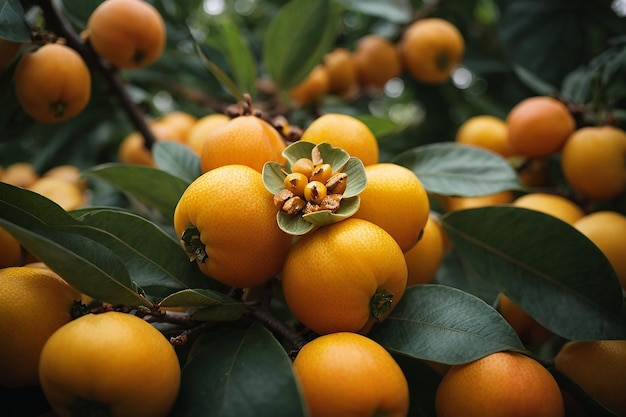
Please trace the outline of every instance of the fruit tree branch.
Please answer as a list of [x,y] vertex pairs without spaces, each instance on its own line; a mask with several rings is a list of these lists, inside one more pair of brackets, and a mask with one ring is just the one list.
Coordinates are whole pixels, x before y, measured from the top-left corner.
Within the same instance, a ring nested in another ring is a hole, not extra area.
[[78,52],[83,58],[89,67],[97,69],[104,77],[115,94],[119,99],[123,108],[133,124],[139,132],[143,135],[145,148],[151,149],[156,139],[149,127],[145,119],[143,114],[130,98],[116,68],[106,61],[100,58],[90,46],[88,42],[83,41],[55,7],[52,0],[39,0],[38,4],[43,13],[45,21],[56,35],[65,39],[66,44]]

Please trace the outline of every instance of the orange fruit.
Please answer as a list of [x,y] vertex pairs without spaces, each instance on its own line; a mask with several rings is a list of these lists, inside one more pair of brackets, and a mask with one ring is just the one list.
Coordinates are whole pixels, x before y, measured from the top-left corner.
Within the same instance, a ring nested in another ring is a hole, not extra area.
[[3,318],[0,322],[0,332],[3,336],[3,341],[0,345],[0,386],[9,387],[31,386],[38,385],[38,366],[40,353],[46,341],[58,328],[72,320],[70,313],[74,300],[80,300],[81,294],[52,271],[46,269],[25,267],[9,267],[0,269],[0,314]]
[[[241,165],[227,165],[207,172],[192,182],[182,195],[176,207],[174,215],[174,227],[183,247],[189,246],[186,230],[194,227],[197,231],[190,230],[190,236],[194,236],[194,248],[190,253],[190,257],[195,258],[202,272],[211,277],[229,286],[246,288],[261,285],[279,273],[291,244],[292,237],[279,229],[276,218],[277,210],[273,202],[273,196],[264,186],[261,173],[247,166]],[[195,250],[201,251],[199,256]]]
[[39,175],[32,164],[28,162],[15,162],[5,168],[2,177],[2,182],[13,185],[23,187],[27,187],[34,183],[39,177]]
[[293,364],[295,374],[302,388],[311,417],[381,416],[396,417],[407,417],[409,405],[409,392],[408,383],[402,370],[392,356],[379,344],[365,336],[348,332],[339,332],[318,337],[307,343],[298,353]]
[[228,116],[224,114],[215,113],[204,116],[197,120],[187,133],[184,142],[200,157],[206,137],[216,128],[225,124],[231,120]]
[[508,204],[512,202],[514,198],[512,191],[504,191],[488,195],[469,197],[443,196],[439,198],[446,212],[455,211],[465,209],[483,207],[504,204]]
[[407,277],[407,268],[402,251],[392,237],[380,227],[363,219],[350,218],[319,228],[297,240],[287,255],[282,272],[282,282],[285,300],[295,317],[316,333],[323,334],[344,331],[367,333],[375,322],[384,320],[393,310],[404,294]]
[[68,164],[61,164],[63,165],[58,165],[49,169],[43,173],[42,177],[51,177],[56,178],[75,185],[79,187],[83,191],[87,188],[87,184],[85,180],[81,178],[81,172],[80,168],[74,165]]
[[555,356],[555,367],[579,385],[589,394],[616,414],[622,416],[626,415],[626,396],[624,396],[624,388],[626,384],[626,372],[624,365],[626,358],[626,340],[596,340],[592,341],[571,341],[566,343]]
[[418,242],[419,236],[428,221],[430,206],[427,193],[417,176],[409,169],[399,165],[390,163],[379,163],[366,166],[367,183],[366,187],[360,194],[360,207],[353,217],[367,220],[381,227],[393,237],[404,253]]
[[289,94],[290,98],[295,101],[298,105],[303,106],[307,105],[320,99],[325,95],[326,95],[329,89],[329,74],[327,68],[322,65],[316,65],[311,71],[299,84],[290,89]]
[[457,68],[461,62],[464,54],[465,46],[463,37],[457,27],[448,21],[440,18],[425,18],[416,21],[408,26],[403,34],[399,44],[401,59],[404,67],[415,80],[427,84],[439,85],[445,83],[449,78],[453,70]]
[[179,140],[185,142],[189,131],[194,126],[197,121],[196,117],[191,114],[184,111],[173,111],[166,114],[159,119],[159,122],[170,127],[181,140]]
[[580,206],[568,198],[554,194],[536,192],[523,195],[515,199],[512,203],[513,206],[525,208],[542,212],[553,216],[561,220],[571,224],[583,217],[586,214]]
[[366,86],[378,88],[382,88],[391,79],[400,75],[403,69],[398,50],[395,44],[379,35],[373,34],[369,34],[359,39],[357,43],[356,48],[352,54],[352,58],[355,66],[359,83]]
[[426,284],[432,282],[443,259],[445,248],[442,226],[438,222],[433,216],[429,217],[417,244],[404,253],[408,271],[407,286],[422,284]]
[[133,69],[146,67],[159,59],[164,49],[166,38],[166,31],[163,19],[159,12],[148,2],[141,0],[104,0],[92,13],[87,21],[88,38],[90,43],[97,54],[111,62],[115,67]]
[[355,117],[348,115],[333,113],[329,113],[316,118],[304,131],[300,140],[311,142],[317,144],[324,143],[328,143],[333,146],[341,148],[351,155],[360,159],[363,164],[367,166],[378,162],[379,154],[379,149],[377,140],[367,125]]
[[477,416],[504,417],[560,417],[564,416],[564,404],[560,389],[552,375],[538,362],[531,357],[511,352],[496,352],[466,364],[452,366],[445,374],[436,391],[435,406],[438,417],[460,416],[471,417]]
[[624,255],[624,249],[626,246],[626,216],[616,211],[604,210],[600,210],[586,215],[575,222],[573,226],[593,242],[603,253],[610,262],[618,277],[621,283],[622,288],[626,289],[626,258]]
[[19,266],[22,259],[21,246],[18,240],[10,233],[7,230],[0,226],[0,268]]
[[508,128],[505,121],[494,116],[486,115],[479,115],[470,118],[463,122],[457,131],[455,139],[457,143],[476,146],[496,153],[505,158],[512,157],[515,153],[508,141]]
[[42,390],[48,402],[59,417],[67,417],[75,415],[105,415],[113,417],[131,416],[140,417],[166,417],[177,398],[180,382],[180,367],[177,354],[167,338],[149,323],[132,314],[111,311],[106,313],[84,315],[66,324],[53,333],[43,347],[40,358],[39,373]]
[[70,183],[61,179],[53,177],[42,177],[27,188],[53,201],[67,211],[75,209],[84,206],[86,202],[83,190],[76,184]]
[[588,198],[600,200],[607,200],[615,198],[623,194],[626,189],[626,169],[623,156],[626,152],[626,132],[620,128],[609,126],[597,126],[580,128],[570,135],[562,150],[561,157],[561,165],[564,176],[572,188]]
[[[138,131],[133,131],[123,138],[118,149],[118,158],[120,162],[128,164],[144,165],[149,166],[156,166],[150,149],[146,148],[143,135]],[[184,132],[173,125],[157,120],[147,124],[156,141],[164,141],[168,140],[178,142],[184,142],[185,138]]]
[[549,183],[550,177],[548,167],[544,160],[538,159],[532,159],[526,161],[522,167],[518,171],[519,180],[524,185],[528,187],[546,187]]
[[345,48],[337,47],[323,57],[322,65],[324,66],[328,74],[329,83],[328,84],[328,93],[341,96],[349,93],[352,89],[356,87],[358,82],[357,75],[357,70],[350,51]]
[[202,171],[206,172],[221,166],[235,164],[247,165],[260,172],[266,162],[274,161],[284,165],[285,159],[282,152],[287,145],[277,130],[267,122],[255,115],[243,115],[235,118],[209,132],[205,139],[200,157]]
[[38,122],[49,124],[65,121],[77,116],[88,104],[91,94],[91,73],[81,56],[74,49],[62,44],[51,43],[42,46],[33,52],[25,53],[20,60],[14,73],[15,91],[18,101],[27,114]]
[[560,151],[570,135],[574,132],[576,125],[575,121],[568,108],[561,102],[554,98],[546,96],[535,96],[523,100],[516,104],[509,112],[506,118],[508,129],[508,140],[511,146],[515,150],[516,154],[533,158],[542,158]]

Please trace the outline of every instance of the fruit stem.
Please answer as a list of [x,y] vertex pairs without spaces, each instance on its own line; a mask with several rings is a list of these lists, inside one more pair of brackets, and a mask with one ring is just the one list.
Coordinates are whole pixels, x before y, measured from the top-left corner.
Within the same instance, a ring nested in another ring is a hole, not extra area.
[[54,119],[55,118],[59,118],[63,117],[66,108],[65,103],[59,101],[49,104],[53,114]]
[[383,315],[392,307],[393,299],[393,294],[386,290],[382,289],[377,291],[372,297],[370,301],[370,313],[373,318],[378,321],[382,315]]

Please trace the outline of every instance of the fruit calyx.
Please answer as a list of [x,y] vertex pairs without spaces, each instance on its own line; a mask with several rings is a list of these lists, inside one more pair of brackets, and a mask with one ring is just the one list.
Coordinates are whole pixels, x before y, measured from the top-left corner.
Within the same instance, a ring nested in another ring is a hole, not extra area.
[[381,316],[391,309],[393,303],[393,299],[394,295],[390,292],[385,289],[381,289],[376,292],[370,299],[370,314],[375,320],[379,321]]
[[182,242],[184,243],[184,247],[191,261],[196,260],[204,264],[208,256],[205,249],[205,246],[200,239],[200,233],[198,229],[194,226],[190,226],[186,228],[181,237]]

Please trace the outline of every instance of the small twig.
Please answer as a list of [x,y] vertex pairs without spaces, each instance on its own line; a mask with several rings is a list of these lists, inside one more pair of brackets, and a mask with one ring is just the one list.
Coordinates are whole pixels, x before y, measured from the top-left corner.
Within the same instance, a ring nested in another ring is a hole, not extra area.
[[60,37],[65,39],[66,44],[78,52],[83,58],[89,67],[94,68],[102,74],[115,94],[119,99],[123,108],[133,124],[142,135],[144,139],[144,144],[147,149],[151,149],[156,140],[145,119],[143,114],[136,105],[130,98],[116,68],[107,61],[100,58],[90,46],[89,43],[83,41],[55,7],[52,0],[40,0],[38,3],[43,13],[46,24],[49,25],[53,32]]

